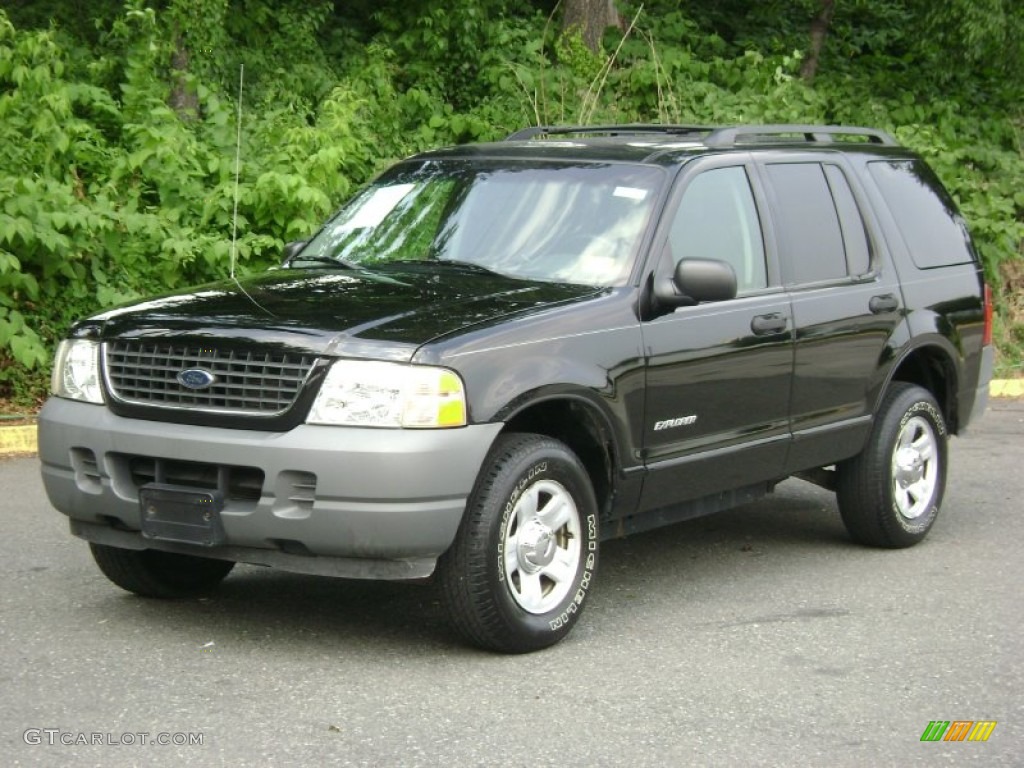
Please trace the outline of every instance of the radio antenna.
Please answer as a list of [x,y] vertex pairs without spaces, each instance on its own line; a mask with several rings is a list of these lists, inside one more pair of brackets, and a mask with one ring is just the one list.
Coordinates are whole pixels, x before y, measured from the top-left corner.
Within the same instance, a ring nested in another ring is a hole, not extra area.
[[241,131],[242,127],[242,102],[244,78],[244,64],[240,64],[239,87],[237,110],[237,127],[235,169],[234,205],[232,225],[232,235],[230,255],[230,276],[233,281],[235,277],[238,208],[239,198],[240,162]]

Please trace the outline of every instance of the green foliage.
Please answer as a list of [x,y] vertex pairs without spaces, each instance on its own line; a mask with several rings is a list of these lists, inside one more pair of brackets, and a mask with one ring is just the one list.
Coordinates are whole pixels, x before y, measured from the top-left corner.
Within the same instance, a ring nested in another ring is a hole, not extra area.
[[418,3],[383,3],[372,16],[380,26],[375,41],[392,48],[403,64],[395,83],[400,90],[415,87],[440,97],[444,102],[461,111],[488,97],[490,88],[505,65],[506,56],[515,53],[517,45],[523,42],[522,33],[537,21],[536,13],[528,12],[526,29],[501,22],[509,12],[506,0],[479,0],[475,2],[457,3],[430,0]]
[[583,39],[581,30],[577,28],[570,28],[558,37],[555,47],[557,61],[567,67],[572,76],[591,82],[601,74],[605,63],[604,58],[590,50]]
[[[705,0],[684,4],[661,0],[617,3],[629,30],[609,30],[597,55],[583,44],[576,30],[561,30],[554,2],[350,0],[100,0],[87,4],[44,0],[0,11],[0,269],[0,396],[32,402],[41,394],[53,345],[74,318],[138,296],[227,276],[234,250],[239,272],[263,269],[277,261],[283,243],[309,236],[335,207],[384,166],[412,152],[448,143],[493,140],[530,123],[662,121],[704,124],[744,122],[830,122],[879,126],[926,156],[962,206],[976,238],[990,281],[999,291],[999,341],[1004,369],[1015,370],[1024,356],[1024,192],[1024,114],[1019,83],[1024,79],[1024,7],[1014,0],[845,0],[837,5],[813,88],[798,77],[820,0]],[[232,250],[239,65],[245,67],[237,245]]]

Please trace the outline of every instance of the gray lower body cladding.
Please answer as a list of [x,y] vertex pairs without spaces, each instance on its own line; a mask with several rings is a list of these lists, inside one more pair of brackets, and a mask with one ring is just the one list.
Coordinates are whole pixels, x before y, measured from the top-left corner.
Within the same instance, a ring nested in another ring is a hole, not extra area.
[[982,351],[981,364],[978,381],[979,382],[974,395],[973,406],[970,414],[968,423],[973,423],[983,415],[987,407],[989,397],[990,385],[994,370],[995,349],[993,345],[987,345]]
[[[39,451],[45,488],[52,504],[71,519],[72,533],[91,541],[129,548],[152,548],[268,565],[293,571],[365,578],[419,578],[431,574],[436,560],[452,543],[482,462],[503,425],[489,424],[446,430],[399,430],[303,425],[283,433],[203,427],[120,418],[102,406],[51,398],[39,416]],[[204,548],[142,537],[139,488],[154,481],[199,488],[220,488],[225,499],[221,515],[226,540],[223,546]]]

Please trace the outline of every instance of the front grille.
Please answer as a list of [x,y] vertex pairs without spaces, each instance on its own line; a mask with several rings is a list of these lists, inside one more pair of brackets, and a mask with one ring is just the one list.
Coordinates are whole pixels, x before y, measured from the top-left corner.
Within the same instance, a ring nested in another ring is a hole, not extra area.
[[[122,401],[135,404],[174,408],[185,408],[239,414],[274,415],[286,411],[294,402],[315,362],[316,357],[287,352],[221,349],[206,345],[129,340],[111,342],[104,346],[107,384],[113,396]],[[201,369],[213,375],[213,383],[202,389],[189,389],[178,382],[177,374],[190,369]]]

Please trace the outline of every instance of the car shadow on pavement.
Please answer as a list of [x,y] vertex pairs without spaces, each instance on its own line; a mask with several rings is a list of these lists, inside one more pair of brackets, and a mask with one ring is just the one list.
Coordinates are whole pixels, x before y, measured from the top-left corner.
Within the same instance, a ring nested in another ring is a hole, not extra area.
[[[432,582],[411,583],[352,580],[309,576],[240,564],[216,591],[205,597],[173,601],[149,600],[113,593],[103,608],[112,624],[123,621],[126,627],[152,626],[166,632],[169,627],[196,639],[213,638],[210,642],[285,654],[339,652],[382,655],[398,652],[429,655],[444,652],[484,653],[465,646],[448,626],[437,588]],[[632,609],[615,597],[637,591],[674,594],[681,579],[693,591],[741,574],[744,565],[767,557],[781,562],[832,557],[838,552],[853,558],[865,550],[849,542],[830,494],[794,480],[761,501],[726,512],[602,543],[598,588],[593,594],[604,620],[613,624]]]

